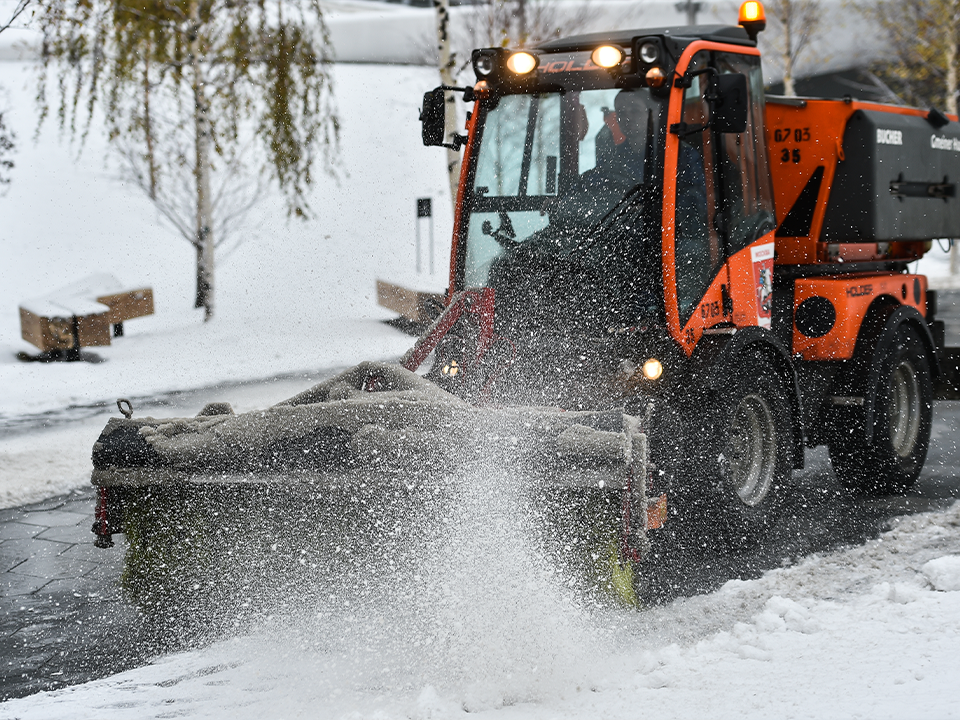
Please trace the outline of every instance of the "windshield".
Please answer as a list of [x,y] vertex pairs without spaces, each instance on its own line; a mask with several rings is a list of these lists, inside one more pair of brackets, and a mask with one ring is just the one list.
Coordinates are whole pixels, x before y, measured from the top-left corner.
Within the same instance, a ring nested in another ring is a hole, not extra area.
[[[466,287],[489,286],[496,288],[499,298],[515,294],[518,285],[539,281],[561,287],[573,278],[583,298],[589,285],[594,306],[619,294],[619,305],[633,304],[642,286],[652,291],[660,280],[649,275],[659,271],[659,233],[648,232],[652,217],[659,229],[659,213],[645,187],[659,171],[665,101],[654,98],[646,88],[633,90],[599,89],[554,93],[510,95],[484,103],[480,144],[472,174],[472,192],[468,198],[463,276]],[[651,291],[647,302],[659,295]]]

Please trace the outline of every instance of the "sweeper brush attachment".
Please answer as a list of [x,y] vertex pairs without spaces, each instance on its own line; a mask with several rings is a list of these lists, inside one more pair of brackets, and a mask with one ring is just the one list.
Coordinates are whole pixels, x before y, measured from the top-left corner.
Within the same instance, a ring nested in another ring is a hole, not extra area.
[[353,484],[414,486],[433,476],[456,474],[458,465],[492,458],[510,463],[538,482],[559,486],[625,488],[630,471],[643,476],[644,437],[637,419],[620,411],[566,412],[552,408],[484,408],[472,406],[412,372],[394,365],[366,362],[269,409],[236,415],[224,404],[206,408],[194,418],[111,418],[93,449],[93,483],[100,487],[219,483],[288,483],[307,482],[332,487]]
[[[298,538],[298,548],[310,538],[327,538],[309,552],[313,559],[341,543],[355,548],[380,546],[386,534],[403,535],[402,524],[423,525],[423,514],[447,513],[438,499],[455,502],[458,486],[479,472],[508,468],[511,481],[530,497],[603,497],[605,505],[616,510],[610,538],[635,554],[643,548],[646,514],[647,447],[638,419],[621,411],[566,412],[556,408],[476,407],[401,366],[367,361],[267,410],[236,415],[225,402],[208,406],[194,418],[111,418],[94,447],[92,483],[100,488],[95,530],[100,547],[110,546],[112,533],[126,533],[129,545],[125,582],[142,600],[163,584],[165,599],[186,587],[204,587],[221,573],[210,563],[227,549],[244,557],[248,569],[274,554],[281,534]],[[643,508],[638,527],[631,528],[625,507]],[[276,576],[287,572],[279,566],[262,572]]]

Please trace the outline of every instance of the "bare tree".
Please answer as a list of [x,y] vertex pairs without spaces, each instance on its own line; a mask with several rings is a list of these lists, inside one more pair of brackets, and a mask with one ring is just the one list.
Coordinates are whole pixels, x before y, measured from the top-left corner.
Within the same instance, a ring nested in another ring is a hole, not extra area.
[[950,113],[957,113],[957,94],[960,83],[958,48],[960,44],[960,0],[881,0],[875,3],[861,5],[861,11],[881,26],[891,51],[888,58],[877,63],[873,71],[910,105],[943,107]]
[[[567,3],[556,0],[484,0],[474,5],[466,6],[465,37],[458,39],[458,45],[471,49],[475,47],[529,47],[556,38],[582,31],[591,19],[592,8],[588,0],[576,3]],[[469,61],[469,54],[464,52],[464,60]]]
[[[214,259],[218,231],[255,199],[257,183],[264,175],[277,184],[286,198],[290,215],[303,217],[309,210],[306,197],[318,151],[329,169],[339,136],[328,68],[328,38],[318,0],[38,0],[44,66],[39,89],[41,122],[50,109],[45,93],[49,73],[56,74],[57,113],[61,128],[84,137],[92,128],[95,109],[103,112],[108,139],[119,149],[129,172],[167,218],[196,248],[196,306],[205,308],[205,320],[214,315]],[[253,167],[241,162],[250,137],[257,139],[262,160]],[[253,189],[230,181],[242,171],[247,178],[253,173]],[[217,175],[226,181],[217,186]]]
[[12,27],[17,20],[24,14],[30,5],[31,0],[16,0],[14,8],[6,22],[0,25],[0,33]]
[[780,66],[783,71],[784,94],[788,96],[796,96],[794,79],[801,58],[817,35],[821,26],[822,10],[820,0],[768,0],[765,4],[766,16],[771,22],[772,37],[765,36],[766,44],[770,44],[772,52],[765,53],[767,57]]
[[[161,181],[162,170],[157,157],[173,159],[180,168],[188,163],[191,147],[189,134],[154,109],[150,134],[144,133],[146,149],[127,138],[118,138],[113,144],[122,163],[121,177],[139,187],[151,200],[164,221],[199,252],[197,244],[195,191],[189,184]],[[246,239],[239,231],[243,221],[267,192],[268,178],[243,159],[257,158],[258,152],[250,138],[234,152],[219,154],[211,164],[210,183],[210,201],[211,235],[214,239],[214,248],[218,257],[225,258]],[[197,289],[203,286],[198,263]]]
[[10,181],[9,171],[13,169],[14,165],[13,161],[9,159],[10,153],[14,150],[15,146],[14,142],[16,138],[12,130],[9,130],[5,124],[3,113],[0,113],[0,192],[3,192]]

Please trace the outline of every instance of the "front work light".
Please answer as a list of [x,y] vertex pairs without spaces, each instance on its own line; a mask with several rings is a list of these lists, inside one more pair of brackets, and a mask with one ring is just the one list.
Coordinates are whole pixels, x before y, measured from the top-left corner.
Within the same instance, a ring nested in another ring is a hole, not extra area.
[[620,65],[624,57],[624,53],[620,48],[609,45],[603,45],[598,47],[592,52],[591,59],[593,63],[602,68],[612,68]]
[[519,75],[525,75],[533,71],[538,66],[538,60],[536,56],[530,53],[521,51],[513,53],[509,56],[506,64],[508,69],[512,72]]
[[759,32],[765,29],[766,24],[764,8],[759,0],[748,0],[740,6],[738,22],[746,31],[751,40],[755,41]]
[[663,367],[661,362],[655,358],[650,358],[643,363],[642,368],[643,375],[650,380],[658,380],[662,375],[663,371]]
[[654,67],[646,72],[645,78],[649,87],[656,88],[663,87],[666,82],[667,78],[666,74],[658,67]]

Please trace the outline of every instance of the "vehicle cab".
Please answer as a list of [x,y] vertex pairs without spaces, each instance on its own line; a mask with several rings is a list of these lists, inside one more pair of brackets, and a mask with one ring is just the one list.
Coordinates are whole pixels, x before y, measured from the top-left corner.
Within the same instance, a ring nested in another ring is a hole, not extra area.
[[470,288],[492,288],[496,296],[497,333],[510,338],[536,338],[537,356],[560,354],[568,346],[632,345],[630,353],[606,347],[590,364],[605,354],[654,357],[675,376],[704,333],[749,326],[770,327],[775,220],[772,185],[765,141],[763,84],[755,35],[743,27],[717,26],[654,29],[578,36],[551,41],[530,50],[478,49],[471,56],[477,83],[464,94],[476,103],[469,117],[451,256],[451,294]]

